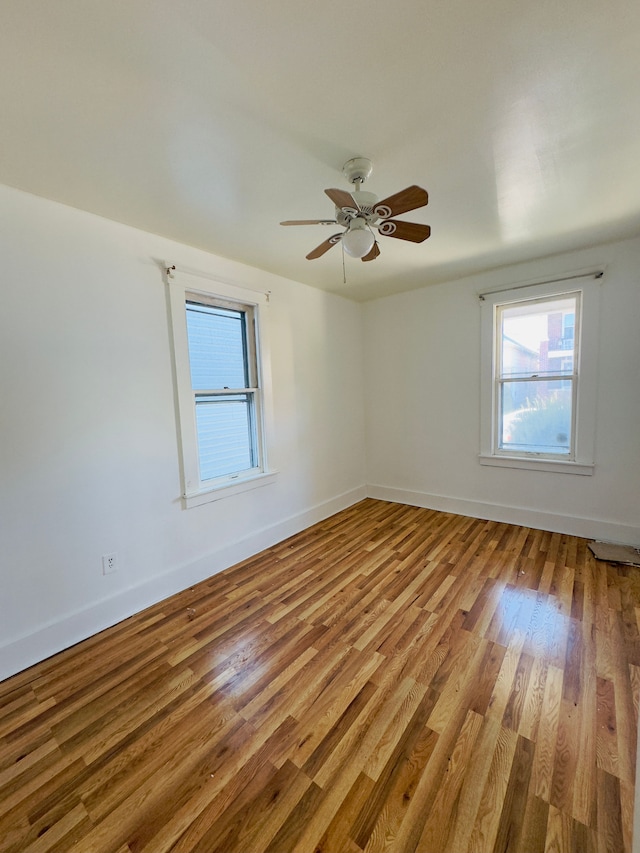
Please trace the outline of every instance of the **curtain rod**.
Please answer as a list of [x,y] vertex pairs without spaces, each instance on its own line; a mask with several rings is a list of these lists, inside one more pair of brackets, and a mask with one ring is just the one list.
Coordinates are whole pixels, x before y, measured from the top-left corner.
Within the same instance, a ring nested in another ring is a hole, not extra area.
[[506,287],[490,291],[485,291],[477,295],[480,300],[484,300],[486,296],[498,294],[504,292],[555,283],[559,283],[576,279],[587,278],[592,277],[596,279],[602,278],[604,270],[594,270],[594,271],[567,276],[525,284]]

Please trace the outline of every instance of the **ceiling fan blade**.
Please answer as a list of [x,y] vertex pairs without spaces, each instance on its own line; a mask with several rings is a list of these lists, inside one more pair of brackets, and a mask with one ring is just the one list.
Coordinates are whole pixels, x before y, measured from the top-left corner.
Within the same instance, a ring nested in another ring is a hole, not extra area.
[[326,225],[337,224],[335,219],[330,220],[326,219],[318,219],[316,220],[289,220],[280,222],[282,226],[309,225],[319,224]]
[[350,193],[340,189],[331,188],[325,189],[325,193],[334,203],[338,208],[352,210],[358,212],[360,208],[354,196]]
[[375,204],[374,211],[378,216],[384,219],[404,213],[418,208],[428,204],[428,192],[415,184],[405,189]]
[[310,260],[318,258],[330,249],[334,245],[340,241],[342,236],[342,231],[341,233],[333,235],[318,246],[308,254],[305,257]]
[[377,258],[380,254],[380,250],[377,241],[373,245],[372,249],[364,256],[360,259],[364,262],[373,260]]
[[401,221],[386,220],[378,226],[378,231],[381,235],[418,243],[422,242],[430,236],[431,231],[430,226],[421,224]]

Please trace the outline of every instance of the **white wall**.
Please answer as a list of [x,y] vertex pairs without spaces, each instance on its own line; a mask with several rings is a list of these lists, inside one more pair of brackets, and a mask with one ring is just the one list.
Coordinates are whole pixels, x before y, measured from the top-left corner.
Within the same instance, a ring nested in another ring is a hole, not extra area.
[[[371,302],[364,306],[368,493],[372,496],[482,517],[637,545],[640,539],[640,241],[636,239],[516,266]],[[595,472],[592,477],[480,466],[478,459],[480,426],[480,323],[479,292],[519,283],[536,281],[600,265],[607,267],[602,283],[602,307],[600,329]]]
[[[1,305],[0,322],[0,679],[313,523],[364,496],[361,310],[355,303],[15,190],[0,186]],[[278,483],[188,510],[182,509],[166,291],[160,267],[164,259],[258,290],[272,291],[269,311],[275,424],[270,462],[280,473]],[[118,574],[102,576],[101,555],[116,552],[120,563]]]

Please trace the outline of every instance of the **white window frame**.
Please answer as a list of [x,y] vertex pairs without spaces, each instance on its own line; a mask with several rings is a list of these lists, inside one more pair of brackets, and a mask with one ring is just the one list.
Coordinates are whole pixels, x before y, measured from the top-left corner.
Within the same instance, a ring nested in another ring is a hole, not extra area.
[[[189,508],[270,484],[276,480],[277,472],[269,469],[267,440],[272,421],[272,402],[268,337],[268,295],[219,280],[179,270],[169,263],[168,274],[175,386],[177,401],[183,506]],[[201,481],[196,426],[195,393],[192,387],[188,342],[186,304],[201,299],[204,304],[216,304],[246,312],[249,359],[253,362],[250,366],[252,392],[255,402],[255,444],[258,458],[256,467],[209,480]]]
[[[595,443],[597,368],[599,337],[600,274],[576,274],[559,281],[523,285],[480,295],[481,315],[481,427],[479,460],[482,465],[584,475],[593,475]],[[568,296],[579,293],[580,316],[576,318],[576,348],[573,380],[574,384],[574,401],[571,454],[569,458],[556,458],[552,456],[533,453],[516,453],[498,448],[498,383],[497,372],[498,354],[497,325],[498,307],[547,298]]]

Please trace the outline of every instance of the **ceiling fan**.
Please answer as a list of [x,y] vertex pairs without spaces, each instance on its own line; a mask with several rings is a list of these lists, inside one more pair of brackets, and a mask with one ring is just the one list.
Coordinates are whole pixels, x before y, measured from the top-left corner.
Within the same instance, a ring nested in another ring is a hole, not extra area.
[[341,242],[345,252],[353,257],[360,258],[364,261],[373,260],[381,254],[373,229],[381,235],[418,243],[422,242],[430,236],[431,228],[427,225],[397,220],[393,217],[424,206],[428,204],[428,193],[419,186],[413,185],[381,201],[372,193],[361,190],[361,184],[371,175],[373,164],[368,158],[360,157],[348,160],[343,167],[343,173],[355,188],[353,193],[333,188],[325,189],[325,193],[335,205],[335,219],[299,220],[282,221],[280,225],[341,225],[345,230],[330,237],[305,256],[312,260],[320,257],[334,245]]

